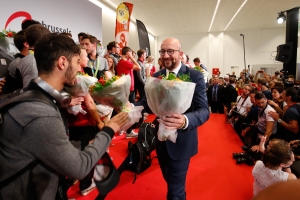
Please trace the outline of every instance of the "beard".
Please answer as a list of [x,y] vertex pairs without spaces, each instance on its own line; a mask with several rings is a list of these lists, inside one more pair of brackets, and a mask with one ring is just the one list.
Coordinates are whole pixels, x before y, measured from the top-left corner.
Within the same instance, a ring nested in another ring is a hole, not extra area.
[[171,70],[175,69],[176,65],[176,63],[175,59],[170,58],[167,58],[163,59],[163,64],[166,69]]
[[65,73],[65,81],[64,86],[68,87],[72,87],[76,84],[75,83],[77,72],[74,74],[73,67],[71,64],[68,67],[68,68]]

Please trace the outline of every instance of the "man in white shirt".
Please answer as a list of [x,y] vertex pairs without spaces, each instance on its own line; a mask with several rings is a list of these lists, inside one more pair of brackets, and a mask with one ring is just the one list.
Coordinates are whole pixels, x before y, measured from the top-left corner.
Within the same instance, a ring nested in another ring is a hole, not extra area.
[[252,90],[252,88],[251,86],[246,84],[243,89],[243,91],[241,95],[237,97],[237,101],[236,99],[237,105],[236,104],[237,109],[237,113],[238,112],[242,115],[247,115],[247,109],[251,107],[252,105],[251,101],[249,96]]
[[[259,108],[258,115],[258,121],[256,125],[258,133],[258,138],[262,138],[260,137],[265,136],[267,141],[269,140],[271,135],[276,133],[277,131],[277,124],[275,120],[268,114],[270,111],[275,112],[275,111],[271,106],[267,104],[267,99],[263,93],[257,93],[255,96],[255,100],[256,104]],[[258,145],[254,145],[251,149],[253,150],[251,151],[259,151],[259,147]],[[260,139],[258,139],[259,142]]]

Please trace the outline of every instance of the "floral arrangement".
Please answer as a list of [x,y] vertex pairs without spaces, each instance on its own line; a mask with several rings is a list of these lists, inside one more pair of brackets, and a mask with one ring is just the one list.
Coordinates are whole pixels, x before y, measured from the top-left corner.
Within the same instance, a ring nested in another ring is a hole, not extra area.
[[126,108],[126,106],[128,99],[130,93],[131,79],[129,75],[124,75],[120,76],[114,76],[110,79],[105,79],[107,78],[101,77],[96,83],[90,87],[89,91],[93,99],[97,102],[103,105],[109,106],[113,108],[118,112],[123,111],[128,113],[129,117],[125,125],[121,129],[125,131],[135,123],[142,117],[141,112],[143,110],[143,106],[138,106],[130,108]]
[[[148,78],[145,85],[145,92],[147,99],[148,105],[155,115],[161,119],[176,113],[182,114],[190,107],[196,84],[192,82],[188,74],[176,75],[171,73],[167,76],[161,75],[156,78],[152,77]],[[158,138],[160,141],[164,141],[168,139],[174,143],[176,143],[177,135],[177,130],[171,130],[165,128],[163,123],[161,122],[159,123]]]
[[88,93],[89,89],[89,87],[93,85],[96,81],[97,83],[97,78],[89,76],[90,75],[80,72],[78,72],[76,77],[76,81],[73,87],[65,87],[66,91],[70,94],[74,96],[84,96]]
[[0,31],[0,38],[7,37],[15,37],[13,36],[17,33],[15,32],[10,30],[8,31],[5,29],[3,29],[1,33]]
[[166,80],[186,82],[191,82],[190,76],[187,74],[182,74],[178,75],[178,78],[175,74],[171,73],[167,76],[163,75],[161,75],[156,78]]
[[118,112],[122,110],[125,108],[130,92],[131,79],[129,75],[124,75],[122,76],[114,76],[110,79],[107,79],[103,77],[100,77],[100,78],[96,83],[89,87],[89,92],[94,100],[101,104],[106,105],[112,107],[118,111]]
[[194,69],[203,73],[206,71],[202,68],[198,66],[195,66]]

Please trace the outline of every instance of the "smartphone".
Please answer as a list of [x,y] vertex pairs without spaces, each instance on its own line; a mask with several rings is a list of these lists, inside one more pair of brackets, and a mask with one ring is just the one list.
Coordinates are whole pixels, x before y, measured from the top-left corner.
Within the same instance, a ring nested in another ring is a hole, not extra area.
[[257,72],[262,73],[263,73],[263,70],[260,70]]
[[0,81],[4,80],[6,78],[4,77],[5,78],[0,78]]

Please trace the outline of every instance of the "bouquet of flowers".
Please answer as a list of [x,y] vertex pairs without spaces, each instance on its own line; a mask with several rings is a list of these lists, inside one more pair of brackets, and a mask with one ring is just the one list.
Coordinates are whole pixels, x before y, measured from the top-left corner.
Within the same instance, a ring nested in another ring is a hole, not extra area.
[[19,53],[19,51],[16,47],[14,43],[14,36],[16,33],[16,32],[9,30],[3,29],[1,33],[0,31],[0,47],[2,48],[13,56],[14,55],[17,53]]
[[205,84],[207,82],[209,73],[201,67],[197,66],[195,66],[194,69],[201,72],[202,73],[203,73]]
[[89,91],[93,99],[97,102],[101,104],[109,106],[117,110],[118,112],[125,108],[130,92],[131,79],[129,75],[124,75],[122,76],[114,76],[110,79],[106,79],[103,77],[100,78],[99,81],[94,84],[95,85],[90,86]]
[[97,82],[97,78],[93,77],[90,76],[81,72],[78,72],[76,77],[76,81],[74,86],[72,87],[65,87],[66,92],[73,96],[84,96],[88,93],[90,86],[91,86]]
[[[161,76],[157,78],[152,77],[148,77],[145,86],[145,91],[147,99],[148,105],[153,112],[157,117],[162,118],[177,113],[181,114],[185,112],[191,105],[192,99],[196,84],[191,82],[189,75],[185,74],[177,76],[173,74],[169,74],[167,77]],[[176,143],[177,134],[177,130],[170,130],[165,128],[161,121],[159,125],[158,135],[158,139],[161,141],[168,139],[175,143]]]
[[[75,85],[72,87],[65,87],[66,92],[73,96],[85,96],[88,92],[90,86],[97,82],[97,78],[89,76],[89,75],[79,72],[77,73]],[[81,105],[77,105],[73,106],[69,106],[67,109],[68,112],[72,114],[77,115],[79,112],[85,115],[86,113],[87,112],[82,109]]]
[[124,75],[122,76],[114,76],[110,79],[106,79],[102,77],[95,84],[91,86],[89,91],[93,99],[99,103],[103,105],[109,106],[117,110],[117,112],[124,111],[129,113],[129,117],[128,121],[121,129],[125,131],[126,130],[135,123],[142,117],[141,112],[143,106],[134,107],[130,108],[126,108],[126,102],[127,104],[130,91],[131,79],[129,75]]
[[145,108],[142,106],[134,106],[136,107],[127,108],[122,111],[128,112],[128,116],[129,116],[127,121],[125,125],[122,128],[121,126],[121,130],[125,131],[129,128],[134,124],[140,121],[139,120],[141,117],[142,119],[142,110]]

